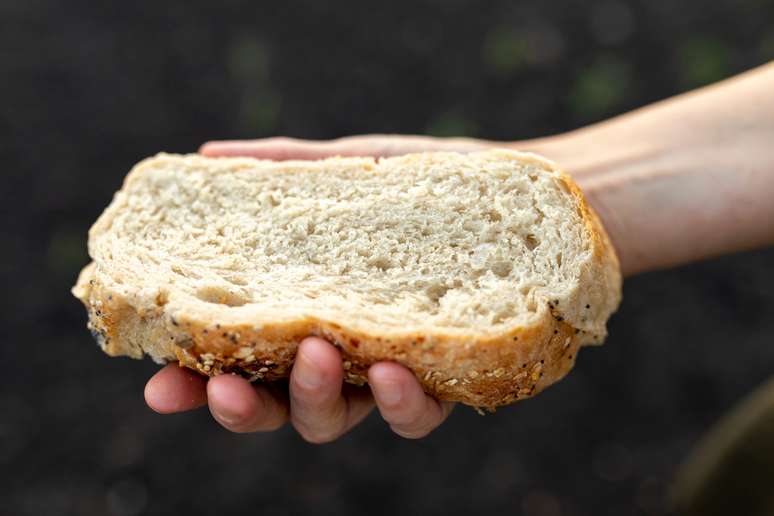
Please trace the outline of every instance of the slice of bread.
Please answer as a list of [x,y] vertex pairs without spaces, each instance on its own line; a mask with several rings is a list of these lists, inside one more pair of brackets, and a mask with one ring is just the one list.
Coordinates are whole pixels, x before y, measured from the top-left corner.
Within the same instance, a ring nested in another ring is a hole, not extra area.
[[494,150],[469,154],[429,153],[383,159],[353,158],[282,162],[160,154],[137,165],[89,233],[89,253],[94,261],[83,270],[73,292],[88,307],[90,329],[105,353],[140,358],[146,353],[158,362],[176,361],[209,376],[233,371],[252,380],[272,380],[288,376],[299,341],[309,335],[321,335],[341,349],[346,381],[363,385],[369,364],[390,359],[411,368],[426,391],[437,398],[490,408],[529,397],[561,378],[572,368],[579,346],[603,341],[606,321],[620,302],[621,276],[616,255],[603,228],[572,180],[552,163],[533,154]]

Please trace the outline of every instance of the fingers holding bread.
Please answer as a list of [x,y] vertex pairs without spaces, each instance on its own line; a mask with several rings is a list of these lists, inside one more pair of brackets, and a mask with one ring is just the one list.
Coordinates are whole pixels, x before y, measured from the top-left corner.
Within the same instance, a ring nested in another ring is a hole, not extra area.
[[334,440],[361,421],[373,409],[373,401],[366,389],[359,388],[343,389],[344,374],[340,352],[325,340],[315,337],[308,337],[301,342],[290,377],[290,400],[292,424],[305,440],[314,443],[324,443]]
[[207,404],[206,387],[206,378],[187,368],[182,367],[177,364],[169,364],[160,370],[147,382],[144,393],[145,401],[151,409],[162,414],[176,413],[195,409]]
[[381,415],[395,433],[403,437],[413,439],[424,437],[441,424],[451,412],[454,404],[447,402],[440,402],[425,394],[421,386],[413,374],[407,369],[399,364],[388,362],[383,362],[372,365],[368,372],[369,384]]
[[217,421],[228,430],[238,433],[244,433],[275,430],[283,426],[288,419],[288,405],[285,399],[264,385],[252,385],[246,380],[236,375],[228,375],[220,376],[210,379],[207,385],[207,396],[210,412]]

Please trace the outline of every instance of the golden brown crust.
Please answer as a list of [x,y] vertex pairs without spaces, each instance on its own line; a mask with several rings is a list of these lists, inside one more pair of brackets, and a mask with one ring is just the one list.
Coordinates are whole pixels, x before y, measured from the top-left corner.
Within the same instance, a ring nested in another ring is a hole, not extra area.
[[127,355],[140,359],[146,352],[158,360],[178,360],[180,364],[209,376],[234,372],[251,380],[270,381],[288,377],[298,344],[306,336],[317,335],[327,339],[341,350],[346,382],[361,385],[366,383],[368,366],[384,359],[399,362],[413,371],[426,392],[440,400],[461,402],[468,405],[490,409],[532,396],[563,377],[574,365],[582,333],[565,322],[547,305],[544,310],[545,318],[541,324],[520,328],[508,335],[490,339],[464,339],[449,335],[407,335],[392,339],[350,330],[334,322],[307,319],[257,328],[246,325],[202,324],[198,321],[174,318],[166,313],[163,306],[140,315],[118,293],[112,293],[93,278],[93,264],[86,268],[73,292],[86,304],[89,314],[89,327],[103,350],[110,355]]
[[[591,267],[585,270],[587,278],[582,278],[582,284],[593,285],[602,293],[602,297],[609,307],[601,313],[609,314],[617,309],[622,296],[622,276],[619,259],[612,243],[597,214],[588,203],[580,188],[567,173],[552,163],[553,169],[561,175],[563,181],[578,202],[582,217],[593,247],[593,259],[591,263]],[[607,333],[599,335],[586,335],[582,340],[582,344],[601,344]],[[603,321],[603,328],[607,327]]]
[[[503,158],[534,162],[557,172],[567,190],[576,198],[593,250],[591,263],[583,270],[580,284],[584,290],[570,297],[570,307],[563,301],[561,310],[551,300],[537,309],[537,323],[494,336],[483,333],[464,336],[443,333],[388,336],[345,327],[338,323],[307,316],[295,320],[255,326],[247,324],[227,324],[223,321],[168,310],[166,298],[140,305],[125,297],[115,285],[102,284],[94,263],[84,269],[73,292],[84,304],[89,312],[89,327],[103,350],[110,355],[126,355],[137,359],[148,353],[157,362],[174,361],[208,376],[234,372],[253,381],[270,381],[288,377],[299,341],[308,335],[319,335],[340,348],[346,382],[361,385],[366,382],[368,366],[384,359],[399,362],[413,371],[426,392],[440,400],[459,402],[476,407],[491,409],[533,396],[563,377],[573,366],[580,346],[604,339],[604,321],[619,303],[621,276],[615,252],[598,218],[587,204],[577,185],[551,162],[534,155],[502,151]],[[605,306],[595,310],[602,319],[587,322],[582,311],[589,299]]]

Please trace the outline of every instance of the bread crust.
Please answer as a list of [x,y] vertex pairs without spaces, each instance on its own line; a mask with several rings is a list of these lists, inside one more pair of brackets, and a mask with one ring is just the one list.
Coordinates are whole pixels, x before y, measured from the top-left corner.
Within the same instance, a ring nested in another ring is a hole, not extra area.
[[[533,396],[565,376],[573,366],[580,346],[600,342],[604,337],[604,319],[601,332],[597,321],[582,325],[583,315],[572,313],[578,302],[560,306],[549,300],[537,309],[536,323],[511,329],[499,335],[472,332],[468,335],[452,334],[439,330],[431,334],[405,333],[400,335],[375,333],[347,327],[340,322],[306,316],[256,327],[251,324],[202,319],[196,315],[171,309],[163,296],[141,306],[100,274],[96,263],[91,263],[81,273],[72,293],[87,307],[90,329],[101,348],[109,355],[142,358],[146,353],[159,363],[176,361],[181,365],[210,376],[233,372],[253,381],[272,381],[288,377],[300,340],[311,335],[319,336],[333,343],[341,351],[345,382],[359,385],[366,383],[368,366],[379,361],[389,360],[401,363],[412,371],[426,392],[440,401],[454,401],[489,410]],[[600,292],[579,292],[580,299],[591,297],[608,305],[601,312],[605,320],[620,302],[621,275],[616,254],[600,222],[573,181],[551,162],[535,155],[508,151],[491,151],[504,158],[538,162],[542,166],[558,172],[566,187],[577,200],[593,249],[593,258],[582,274],[581,286]]]

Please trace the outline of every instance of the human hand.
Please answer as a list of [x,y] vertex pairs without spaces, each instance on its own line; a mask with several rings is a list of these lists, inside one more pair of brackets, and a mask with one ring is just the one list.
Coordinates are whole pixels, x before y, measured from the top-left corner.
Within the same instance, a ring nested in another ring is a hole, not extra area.
[[[557,161],[575,178],[609,234],[619,257],[624,275],[687,263],[706,257],[774,243],[774,226],[760,222],[774,219],[774,185],[770,172],[774,164],[774,151],[770,145],[774,116],[774,102],[770,93],[774,80],[774,63],[721,83],[579,130],[545,138],[515,142],[499,142],[461,138],[384,135],[357,136],[328,141],[307,141],[284,138],[212,142],[203,145],[199,152],[207,156],[249,156],[265,159],[318,159],[334,155],[383,157],[423,151],[472,151],[496,146],[536,152]],[[273,430],[289,420],[305,439],[322,443],[336,438],[361,421],[376,404],[385,420],[399,436],[421,438],[443,422],[452,405],[440,403],[425,395],[412,373],[398,364],[385,362],[373,365],[368,372],[370,389],[343,385],[341,359],[335,347],[317,337],[302,341],[286,395],[273,385],[251,385],[239,377],[226,375],[207,380],[187,370],[170,364],[149,380],[145,393],[148,404],[157,412],[168,413],[189,410],[208,403],[215,418],[228,429],[239,432]],[[686,130],[685,120],[691,120],[691,130]]]
[[192,371],[174,364],[167,365],[149,380],[145,389],[145,401],[155,411],[164,414],[187,411],[207,404],[214,418],[228,430],[239,433],[277,430],[289,421],[304,439],[313,443],[323,443],[335,440],[363,420],[376,405],[382,417],[396,434],[408,438],[422,438],[441,424],[452,410],[453,404],[435,400],[424,393],[418,381],[410,371],[397,363],[383,362],[372,365],[368,372],[368,386],[359,387],[343,383],[343,369],[340,352],[332,345],[319,337],[307,337],[300,344],[287,388],[274,384],[251,384],[240,376],[226,374],[207,379]]

